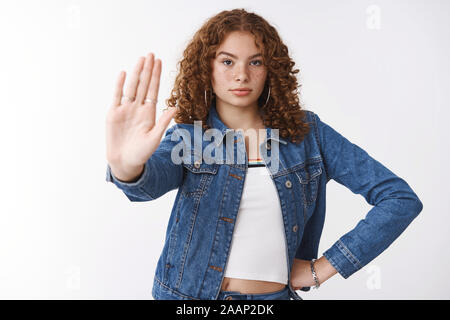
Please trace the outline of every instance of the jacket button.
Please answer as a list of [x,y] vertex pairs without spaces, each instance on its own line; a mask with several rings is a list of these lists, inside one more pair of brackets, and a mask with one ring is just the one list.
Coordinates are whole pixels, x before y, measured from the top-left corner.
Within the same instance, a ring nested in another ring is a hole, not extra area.
[[285,182],[285,186],[288,188],[291,188],[292,184],[290,180],[288,180]]
[[224,299],[227,300],[232,300],[233,299],[232,296],[228,296]]
[[293,232],[297,232],[298,231],[298,227],[299,226],[295,225],[293,227]]
[[196,169],[200,168],[200,161],[196,160],[194,163],[195,168],[198,168]]
[[271,149],[271,145],[270,142],[266,142],[266,149],[269,150]]

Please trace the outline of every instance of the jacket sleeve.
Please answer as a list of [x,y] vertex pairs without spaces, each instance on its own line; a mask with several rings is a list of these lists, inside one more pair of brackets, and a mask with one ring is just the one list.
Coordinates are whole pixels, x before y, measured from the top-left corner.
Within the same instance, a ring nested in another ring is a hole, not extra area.
[[384,251],[406,228],[424,208],[422,203],[406,181],[396,175],[358,146],[348,140],[328,125],[320,120],[319,116],[313,112],[313,118],[321,152],[324,160],[324,164],[327,180],[332,179],[350,189],[353,193],[362,195],[369,204],[373,205],[366,215],[364,219],[360,220],[354,228],[341,237],[327,250],[323,254],[334,267],[344,278],[348,278],[352,274],[366,265]]
[[106,181],[114,183],[118,188],[122,190],[129,200],[138,202],[154,200],[168,192],[179,187],[181,185],[183,177],[183,169],[181,164],[176,164],[171,161],[171,154],[172,148],[177,142],[171,140],[172,134],[178,125],[176,123],[166,131],[165,135],[157,149],[147,161],[144,165],[144,169],[140,177],[131,182],[122,182],[113,175],[109,164],[107,164],[106,177]]

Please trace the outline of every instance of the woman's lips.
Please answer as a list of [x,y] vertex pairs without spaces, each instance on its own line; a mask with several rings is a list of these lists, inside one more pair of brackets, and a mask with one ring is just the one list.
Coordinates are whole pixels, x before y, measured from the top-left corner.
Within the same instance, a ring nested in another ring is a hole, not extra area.
[[250,94],[251,90],[231,90],[232,93],[238,96],[245,96],[249,94]]

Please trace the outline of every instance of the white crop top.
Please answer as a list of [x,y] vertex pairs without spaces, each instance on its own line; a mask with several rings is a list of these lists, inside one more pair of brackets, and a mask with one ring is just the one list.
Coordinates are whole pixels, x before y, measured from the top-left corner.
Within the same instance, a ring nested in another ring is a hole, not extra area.
[[276,188],[268,170],[261,160],[250,162],[244,183],[242,196],[233,234],[229,256],[224,275],[225,277],[276,282],[287,284],[288,280],[288,273],[285,232],[279,198]]

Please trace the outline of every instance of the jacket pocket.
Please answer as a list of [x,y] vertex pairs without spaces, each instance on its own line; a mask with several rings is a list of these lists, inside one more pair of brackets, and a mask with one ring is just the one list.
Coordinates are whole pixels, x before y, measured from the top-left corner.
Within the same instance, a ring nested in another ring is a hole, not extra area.
[[184,178],[182,186],[182,191],[185,196],[201,195],[207,190],[218,170],[219,164],[214,163],[212,164],[208,164],[204,162],[199,162],[193,161],[192,164],[183,163],[184,171]]
[[320,162],[316,162],[314,163],[307,163],[303,166],[296,170],[295,172],[299,180],[301,187],[302,187],[303,201],[305,205],[310,205],[315,202],[317,197],[319,180],[322,173],[322,168]]

